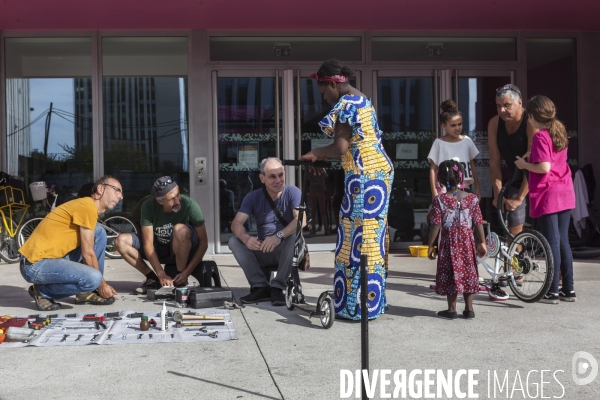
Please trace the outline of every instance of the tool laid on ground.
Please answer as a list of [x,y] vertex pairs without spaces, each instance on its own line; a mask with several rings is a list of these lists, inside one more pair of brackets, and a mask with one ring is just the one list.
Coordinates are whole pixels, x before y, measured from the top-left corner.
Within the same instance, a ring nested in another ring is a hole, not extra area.
[[100,334],[95,334],[91,340],[89,341],[94,342],[95,342],[98,336],[100,336]]
[[183,320],[222,320],[225,318],[222,316],[215,316],[203,315],[187,314],[183,314],[179,311],[175,311],[173,314],[173,320],[176,322],[183,322]]
[[139,318],[143,316],[144,314],[145,313],[137,312],[139,313],[134,313],[127,315],[127,318]]
[[62,330],[75,330],[88,329],[86,330],[96,329],[95,327],[63,327]]
[[71,334],[64,334],[62,340],[61,338],[60,342],[65,342],[70,335]]
[[104,316],[89,315],[85,315],[82,319],[84,321],[91,321],[100,322],[104,322]]
[[212,338],[217,338],[218,334],[218,331],[214,331],[210,333],[197,333],[193,336],[208,336]]
[[95,327],[98,331],[99,330],[101,326],[102,327],[105,329],[107,329],[107,327],[104,323],[99,321],[95,321]]
[[198,331],[206,333],[207,332],[207,328],[205,327],[201,327],[197,328],[186,328],[185,331]]
[[81,338],[85,336],[86,335],[81,334],[79,335],[78,336],[75,340],[76,341],[80,341]]
[[108,312],[110,313],[105,313],[104,316],[106,318],[111,318],[120,317],[120,313],[118,312]]
[[0,329],[2,329],[5,331],[10,327],[12,326],[17,327],[22,327],[29,322],[27,318],[19,318],[11,316],[0,316]]

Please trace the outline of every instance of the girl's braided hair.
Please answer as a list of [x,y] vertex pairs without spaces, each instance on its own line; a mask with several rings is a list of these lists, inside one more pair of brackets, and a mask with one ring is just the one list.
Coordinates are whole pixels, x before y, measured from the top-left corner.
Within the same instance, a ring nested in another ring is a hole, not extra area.
[[464,177],[465,173],[462,164],[455,160],[451,159],[443,162],[439,164],[438,171],[438,181],[441,186],[445,186],[449,191],[455,191],[459,188],[462,189],[464,185]]

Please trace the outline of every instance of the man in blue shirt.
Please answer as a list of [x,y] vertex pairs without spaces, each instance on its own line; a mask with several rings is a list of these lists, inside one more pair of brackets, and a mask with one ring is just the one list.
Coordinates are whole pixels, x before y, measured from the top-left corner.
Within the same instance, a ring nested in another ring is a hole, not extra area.
[[[264,186],[247,194],[243,200],[239,210],[232,222],[232,229],[233,235],[228,242],[234,256],[242,268],[251,287],[251,294],[240,298],[241,303],[253,303],[270,300],[274,306],[285,305],[285,296],[283,292],[286,287],[286,281],[291,272],[298,215],[296,208],[301,204],[301,191],[295,186],[285,185],[285,174],[283,165],[278,158],[266,158],[260,162],[260,173],[259,177]],[[250,215],[254,216],[257,226],[258,237],[249,236],[244,226]],[[272,279],[271,286],[261,267],[278,265],[276,277]],[[279,217],[269,202],[266,196],[270,197],[282,218]],[[288,223],[284,225],[282,219]]]

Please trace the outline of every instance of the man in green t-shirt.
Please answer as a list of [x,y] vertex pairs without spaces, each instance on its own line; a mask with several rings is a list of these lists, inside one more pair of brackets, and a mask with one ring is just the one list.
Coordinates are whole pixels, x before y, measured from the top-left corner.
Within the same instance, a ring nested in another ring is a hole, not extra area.
[[[118,236],[115,242],[117,249],[126,261],[147,277],[135,293],[145,294],[148,288],[159,288],[163,286],[183,286],[187,284],[190,274],[202,283],[202,270],[206,267],[216,267],[215,261],[202,261],[208,246],[207,234],[203,214],[198,204],[189,197],[180,195],[179,187],[171,177],[163,176],[154,182],[151,192],[152,196],[148,197],[142,204],[140,218],[141,234],[131,233],[123,233]],[[149,267],[144,259],[151,263]],[[161,264],[165,264],[164,270]]]

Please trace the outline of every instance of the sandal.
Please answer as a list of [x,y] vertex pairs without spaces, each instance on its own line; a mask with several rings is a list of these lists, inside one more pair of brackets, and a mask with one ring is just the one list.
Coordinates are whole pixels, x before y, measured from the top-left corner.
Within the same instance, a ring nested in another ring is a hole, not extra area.
[[115,299],[114,297],[106,298],[101,297],[96,291],[92,292],[88,292],[77,294],[75,298],[75,304],[87,304],[87,303],[95,305],[110,305],[114,303]]
[[35,300],[38,310],[43,311],[53,311],[57,310],[61,308],[61,303],[55,303],[53,299],[49,299],[45,298],[39,293],[36,283],[28,288],[28,292],[31,297]]

